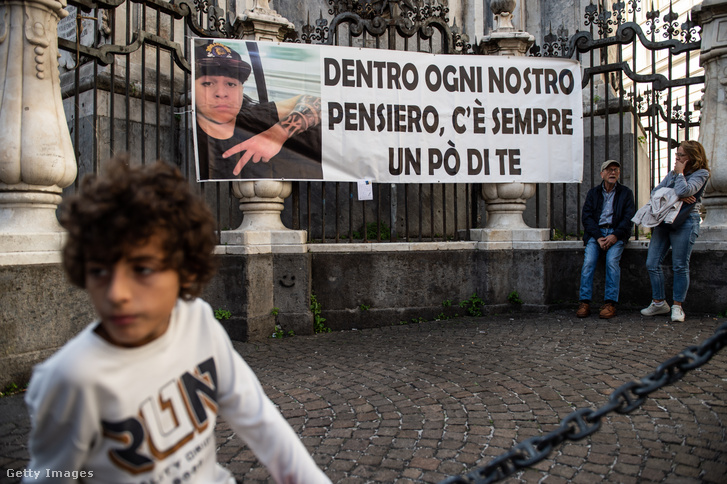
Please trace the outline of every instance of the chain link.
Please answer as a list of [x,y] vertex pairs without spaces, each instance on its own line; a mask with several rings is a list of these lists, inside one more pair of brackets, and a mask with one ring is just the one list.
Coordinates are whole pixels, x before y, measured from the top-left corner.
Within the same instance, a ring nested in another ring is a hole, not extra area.
[[465,476],[456,476],[445,479],[439,484],[490,484],[503,479],[546,458],[555,447],[567,440],[575,441],[580,440],[596,432],[600,427],[602,418],[612,412],[623,414],[629,413],[640,406],[645,400],[646,396],[661,388],[682,378],[687,372],[702,366],[727,344],[727,323],[723,323],[713,335],[699,345],[688,347],[676,356],[670,358],[656,368],[656,370],[638,381],[627,382],[612,392],[607,403],[595,411],[588,408],[576,410],[564,418],[557,429],[543,436],[535,436],[515,445],[507,452],[495,458],[482,467],[472,471]]

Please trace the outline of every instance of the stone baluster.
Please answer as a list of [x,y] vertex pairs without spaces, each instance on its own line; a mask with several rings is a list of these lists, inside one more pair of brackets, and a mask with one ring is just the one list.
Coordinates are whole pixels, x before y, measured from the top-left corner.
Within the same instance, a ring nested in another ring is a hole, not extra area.
[[[535,193],[536,184],[532,183],[511,182],[483,184],[481,195],[486,200],[487,221],[484,229],[474,229],[469,232],[472,240],[491,242],[532,241],[543,241],[549,238],[549,229],[532,229],[524,222],[523,215],[527,202]],[[490,7],[495,17],[496,27],[491,34],[483,38],[479,46],[479,53],[485,55],[524,56],[534,41],[534,36],[526,32],[516,31],[512,23],[513,13],[516,6],[516,0],[492,0]]]
[[59,20],[69,14],[63,9],[66,1],[50,0],[20,0],[0,2],[0,125],[0,245],[0,264],[7,263],[19,264],[52,262],[60,260],[59,251],[62,245],[63,232],[56,218],[56,209],[61,200],[62,189],[74,182],[77,173],[76,162],[62,103],[58,67],[57,29]]
[[700,65],[704,68],[705,78],[705,86],[702,102],[699,141],[704,145],[709,162],[711,173],[702,203],[706,211],[706,215],[701,227],[699,241],[714,242],[727,242],[727,138],[724,134],[727,123],[727,58],[727,0],[706,0],[692,9],[693,17],[701,27],[701,46]]
[[284,208],[284,201],[292,192],[292,182],[273,180],[260,180],[256,181],[249,181],[233,182],[233,195],[240,200],[239,208],[243,213],[243,219],[241,225],[236,230],[223,231],[221,235],[221,243],[228,245],[280,245],[305,244],[306,232],[302,230],[290,230],[283,225],[280,215]]
[[[241,226],[235,230],[223,232],[221,238],[222,243],[240,245],[277,245],[304,244],[306,238],[305,231],[294,231],[286,228],[282,223],[280,217],[284,201],[292,192],[292,182],[269,180],[271,181],[241,181],[233,183],[233,194],[240,199],[240,209],[243,213],[243,220]],[[236,37],[247,40],[264,41],[281,41],[289,30],[294,29],[293,24],[272,9],[268,0],[238,0],[237,5],[238,11],[242,11],[233,22],[233,31]]]
[[[313,334],[313,316],[309,309],[311,270],[311,260],[306,247],[306,230],[290,230],[284,226],[280,217],[284,207],[284,200],[292,194],[292,182],[276,180],[233,181],[233,195],[240,200],[239,207],[243,214],[242,224],[236,229],[221,232],[221,242],[231,254],[246,253],[246,269],[242,277],[249,298],[243,316],[247,325],[247,336],[250,341],[269,338],[278,323],[285,331],[292,331],[296,334]],[[271,8],[268,0],[237,0],[237,16],[233,23],[233,31],[236,38],[259,41],[282,41],[288,31],[294,29],[294,25]],[[277,308],[275,316],[270,312],[273,308]]]
[[238,10],[244,13],[239,14],[233,23],[233,31],[236,37],[242,39],[260,41],[283,41],[287,32],[295,29],[294,24],[276,12],[269,4],[269,0],[236,0]]

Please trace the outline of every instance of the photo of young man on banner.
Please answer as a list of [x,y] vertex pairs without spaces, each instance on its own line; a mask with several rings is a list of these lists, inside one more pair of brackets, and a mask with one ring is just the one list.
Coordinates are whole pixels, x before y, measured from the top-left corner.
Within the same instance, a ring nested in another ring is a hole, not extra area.
[[362,48],[234,40],[193,39],[193,78],[194,131],[199,181],[271,179],[388,183],[492,183],[519,182],[580,183],[583,175],[583,108],[580,65],[573,59],[494,56],[441,55]]
[[[285,58],[286,51],[276,51],[273,45],[261,54],[257,42],[224,42],[205,39],[192,39],[192,45],[194,54],[193,71],[194,80],[193,97],[195,108],[195,140],[198,181],[209,181],[252,179],[276,179],[299,180],[322,179],[320,111],[321,107],[318,57]],[[280,55],[277,64],[295,62],[297,70],[295,78],[279,71],[271,71],[267,81],[263,66],[263,57]],[[300,78],[301,72],[315,73],[306,83],[305,92],[297,92],[296,80]]]

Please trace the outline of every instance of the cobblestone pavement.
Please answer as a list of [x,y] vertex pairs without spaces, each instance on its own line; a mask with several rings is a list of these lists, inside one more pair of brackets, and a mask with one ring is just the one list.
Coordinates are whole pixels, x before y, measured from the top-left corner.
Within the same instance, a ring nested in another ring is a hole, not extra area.
[[[688,316],[686,323],[670,324],[664,317],[644,318],[636,311],[625,311],[607,322],[595,316],[581,320],[568,310],[541,314],[512,314],[393,326],[384,328],[294,337],[257,344],[236,342],[236,347],[258,375],[266,391],[300,435],[318,463],[335,483],[401,482],[435,482],[480,466],[527,438],[554,430],[563,418],[577,408],[597,408],[606,403],[611,392],[625,382],[640,379],[672,355],[711,336],[725,318]],[[727,483],[727,347],[704,366],[688,373],[683,379],[651,394],[641,407],[626,415],[608,413],[600,430],[588,438],[556,447],[548,458],[503,482],[554,483],[632,482]],[[0,482],[10,482],[6,469],[22,469],[28,459],[26,442],[29,424],[20,396],[0,398]],[[270,476],[223,421],[218,423],[218,459],[245,483],[268,482]]]

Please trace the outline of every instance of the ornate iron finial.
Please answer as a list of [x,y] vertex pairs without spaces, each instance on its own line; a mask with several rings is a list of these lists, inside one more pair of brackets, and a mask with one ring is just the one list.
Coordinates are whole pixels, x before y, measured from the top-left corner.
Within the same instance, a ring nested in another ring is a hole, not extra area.
[[617,2],[613,4],[612,8],[616,18],[615,23],[617,27],[626,22],[625,13],[626,4],[622,1],[623,2]]
[[454,52],[462,54],[472,53],[472,44],[469,43],[469,37],[467,34],[461,33],[459,28],[457,25],[455,20],[451,29],[452,33],[453,44]]
[[552,24],[549,28],[549,34],[545,35],[543,39],[542,56],[545,57],[563,57],[567,54],[569,37],[568,36],[568,30],[561,24],[557,31],[557,34],[552,32]]
[[[595,5],[591,2],[585,9],[584,19],[585,17],[584,25],[586,26],[593,25],[598,27],[598,32],[599,36],[604,37],[608,36],[608,34],[613,33],[612,25],[616,25],[618,20],[612,20],[613,13],[607,10],[603,10],[600,4]],[[614,4],[615,9],[616,4]]]
[[682,41],[686,43],[697,42],[701,41],[701,27],[697,23],[693,21],[691,17],[691,13],[689,13],[685,22],[681,24],[681,33]]
[[660,11],[654,8],[653,1],[652,3],[651,10],[646,13],[646,23],[647,29],[646,34],[649,35],[653,34],[658,33],[660,29],[658,24],[660,23],[659,14],[660,16]]
[[329,31],[328,20],[323,17],[322,11],[320,11],[319,18],[315,20],[315,25],[310,25],[310,14],[308,14],[306,24],[302,26],[301,41],[309,44],[314,42],[317,43],[325,43],[328,37]]
[[541,48],[535,41],[528,52],[528,56],[535,57],[541,57]]
[[597,23],[598,11],[598,7],[591,2],[590,4],[585,7],[584,22],[584,26],[594,25]]
[[670,7],[669,13],[664,16],[663,19],[665,30],[663,34],[663,38],[669,38],[677,37],[680,35],[678,19],[679,15],[675,12]]

